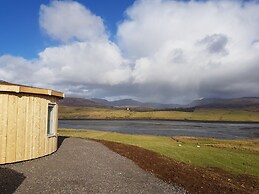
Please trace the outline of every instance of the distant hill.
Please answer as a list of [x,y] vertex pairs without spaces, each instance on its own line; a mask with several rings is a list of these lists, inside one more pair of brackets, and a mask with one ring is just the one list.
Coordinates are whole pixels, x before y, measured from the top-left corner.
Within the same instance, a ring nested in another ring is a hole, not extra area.
[[102,99],[94,98],[90,99],[96,102],[104,104],[108,106],[119,107],[140,107],[145,108],[160,109],[164,109],[168,108],[168,109],[172,108],[176,108],[180,107],[180,105],[174,104],[170,104],[152,103],[145,103],[130,99],[125,99],[113,101],[109,101]]
[[100,103],[96,102],[92,100],[81,98],[69,97],[65,97],[65,98],[59,101],[59,104],[64,106],[68,106],[83,107],[104,107],[107,105]]
[[255,97],[249,97],[229,99],[211,98],[206,98],[198,100],[195,100],[191,103],[187,105],[168,104],[154,103],[143,103],[135,100],[129,99],[125,99],[113,101],[107,101],[109,100],[95,98],[89,99],[69,97],[67,97],[62,100],[60,100],[60,105],[67,106],[90,107],[116,107],[120,108],[128,107],[133,108],[137,110],[160,109],[173,109],[184,108],[182,109],[189,108],[254,108],[259,109],[259,98]]
[[178,108],[182,107],[182,105],[176,104],[169,104],[155,103],[143,103],[144,105],[148,107],[152,107],[156,109],[171,109]]
[[127,107],[134,107],[143,106],[143,102],[142,104],[141,102],[130,99],[125,99],[113,101],[109,101],[104,99],[92,98],[91,99],[92,101],[103,104],[109,106]]
[[236,108],[255,107],[259,107],[259,98],[255,97],[245,97],[241,98],[226,99],[214,98],[206,98],[198,100],[195,100],[187,106],[190,107],[209,108]]
[[106,106],[112,106],[110,101],[103,99],[95,98],[91,98],[90,100],[100,104],[102,104]]
[[143,103],[135,100],[129,99],[125,99],[113,101],[109,101],[104,99],[93,98],[89,99],[80,98],[70,97],[66,97],[62,100],[60,100],[60,105],[66,106],[85,107],[118,107],[118,108],[122,107],[139,108],[144,110],[145,109],[167,109],[176,108],[180,107],[180,105],[170,104],[150,103]]
[[140,102],[135,100],[129,99],[124,99],[120,100],[113,101],[109,102],[113,105],[111,106],[129,107],[142,107],[143,105],[144,104]]

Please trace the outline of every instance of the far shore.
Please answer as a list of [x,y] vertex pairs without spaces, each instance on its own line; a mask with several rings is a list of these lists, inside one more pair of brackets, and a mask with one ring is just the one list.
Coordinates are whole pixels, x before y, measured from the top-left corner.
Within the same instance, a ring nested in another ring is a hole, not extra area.
[[196,109],[192,112],[178,111],[151,111],[153,110],[143,112],[135,110],[129,111],[127,110],[106,108],[88,107],[70,107],[60,106],[59,111],[59,119],[80,120],[141,120],[168,121],[191,122],[217,123],[259,123],[259,111],[255,111],[244,109],[224,109],[202,108]]

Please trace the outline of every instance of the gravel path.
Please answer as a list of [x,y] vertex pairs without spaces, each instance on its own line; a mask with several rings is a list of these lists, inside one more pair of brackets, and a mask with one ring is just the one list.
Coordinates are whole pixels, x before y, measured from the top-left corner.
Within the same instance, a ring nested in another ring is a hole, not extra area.
[[134,164],[132,161],[113,152],[101,144],[93,141],[73,138],[66,138],[57,152],[49,156],[34,160],[20,163],[4,165],[0,167],[0,193],[12,193],[15,189],[15,193],[132,193],[185,193],[185,191],[179,187],[172,185],[166,183],[149,173],[144,171]]

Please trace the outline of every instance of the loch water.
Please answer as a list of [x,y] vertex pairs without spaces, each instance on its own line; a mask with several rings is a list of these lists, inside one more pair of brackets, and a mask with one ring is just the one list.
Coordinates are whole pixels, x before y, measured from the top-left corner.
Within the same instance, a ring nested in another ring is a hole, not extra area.
[[59,120],[59,128],[71,128],[83,130],[84,129],[107,131],[129,134],[153,135],[166,136],[184,136],[203,137],[207,137],[225,139],[259,139],[259,123],[230,123],[208,122],[200,122],[178,121],[151,120]]

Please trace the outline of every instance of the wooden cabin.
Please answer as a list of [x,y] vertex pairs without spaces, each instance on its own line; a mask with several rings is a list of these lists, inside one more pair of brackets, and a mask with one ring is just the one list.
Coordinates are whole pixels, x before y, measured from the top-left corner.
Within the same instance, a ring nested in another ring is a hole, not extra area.
[[2,164],[28,160],[44,156],[52,153],[57,150],[57,142],[58,112],[58,100],[64,97],[63,93],[52,90],[31,87],[4,82],[0,81],[0,164]]

